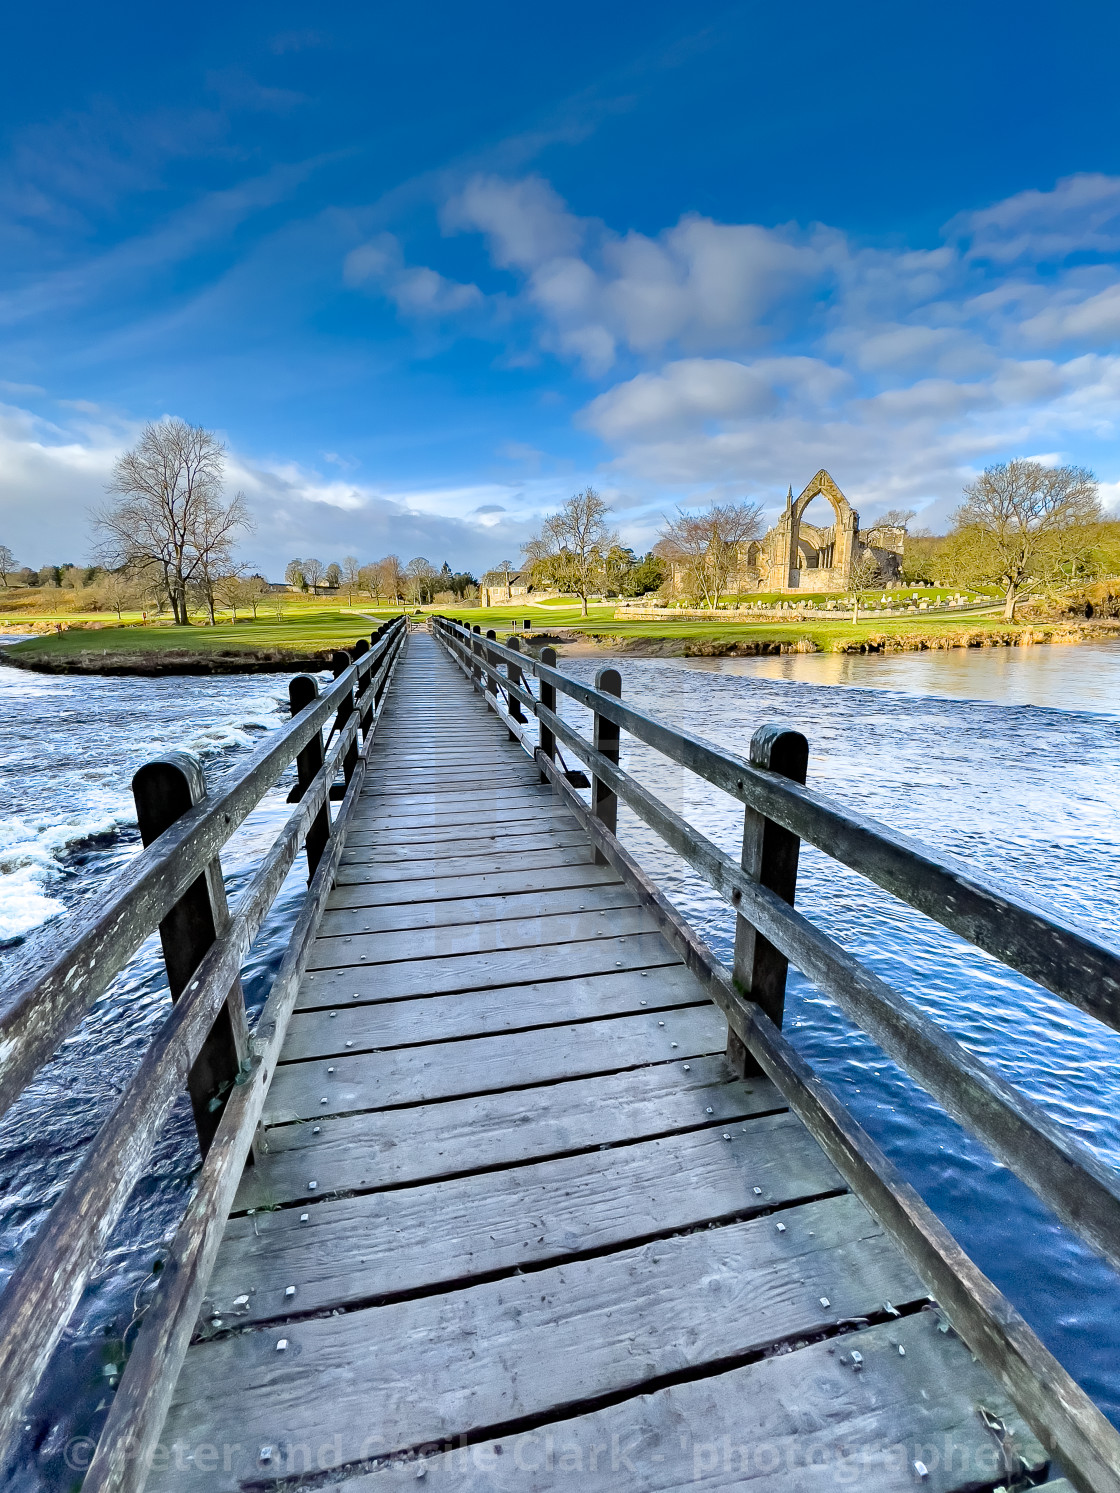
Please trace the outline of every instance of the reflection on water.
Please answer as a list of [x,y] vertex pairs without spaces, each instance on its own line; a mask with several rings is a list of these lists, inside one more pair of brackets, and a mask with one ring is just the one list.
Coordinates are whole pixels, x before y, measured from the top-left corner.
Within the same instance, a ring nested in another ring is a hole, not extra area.
[[[809,735],[811,782],[845,803],[955,854],[1120,945],[1120,863],[1115,852],[1120,793],[1120,648],[1091,646],[875,657],[815,655],[746,660],[622,660],[624,695],[660,717],[745,754],[752,732],[765,721],[785,722]],[[139,763],[163,751],[187,748],[203,755],[212,784],[285,715],[285,681],[258,678],[122,680],[39,677],[0,666],[0,941],[0,978],[10,979],[37,926],[50,939],[138,848],[128,784]],[[1120,1317],[1120,1283],[806,982],[793,975],[787,1008],[787,1030],[885,1149],[1109,1415],[1120,1421],[1120,1372],[1111,1327]],[[1120,1038],[1006,971],[857,877],[806,848],[799,878],[799,907],[1115,1165],[1120,1165]],[[157,945],[152,939],[9,1117],[0,1144],[0,1274],[5,1277],[133,1070],[168,1002]],[[72,1487],[62,1452],[67,1438],[95,1429],[116,1362],[144,1297],[160,1244],[175,1227],[198,1155],[186,1102],[179,1108],[68,1334],[30,1421],[24,1453],[0,1487],[27,1493]],[[630,743],[623,761],[729,853],[738,850],[742,809],[708,786]],[[731,954],[732,925],[725,906],[623,810],[619,831],[725,959]],[[279,960],[304,880],[298,863],[253,951],[244,982],[251,1007],[258,1007]],[[283,786],[269,795],[223,853],[232,901],[285,814]],[[585,660],[561,666],[587,679],[596,667]]]
[[894,690],[910,693],[1117,715],[1120,711],[1120,643],[1103,643],[1070,646],[1046,645],[1030,648],[985,648],[870,655],[831,653],[746,658],[673,660],[700,671],[822,685]]
[[[1101,646],[875,657],[791,656],[764,659],[620,660],[624,696],[657,717],[747,755],[751,734],[766,721],[804,731],[810,742],[809,781],[832,797],[950,853],[1120,948],[1120,860],[1115,856],[1120,796],[1120,649]],[[1120,1320],[1120,1280],[1062,1228],[1021,1184],[954,1124],[796,971],[790,977],[786,1026],[791,1036],[972,1254],[1111,1417],[1120,1423],[1120,1367],[1113,1325]],[[797,892],[800,909],[1042,1106],[1113,1166],[1120,1167],[1120,1036],[1014,974],[810,847],[803,847]],[[738,854],[743,809],[712,787],[624,737],[624,763],[678,812],[731,854]],[[624,809],[619,830],[662,887],[726,961],[732,956],[733,922],[727,906]],[[596,665],[568,659],[561,667],[590,680]],[[586,725],[586,714],[568,701],[565,714]]]

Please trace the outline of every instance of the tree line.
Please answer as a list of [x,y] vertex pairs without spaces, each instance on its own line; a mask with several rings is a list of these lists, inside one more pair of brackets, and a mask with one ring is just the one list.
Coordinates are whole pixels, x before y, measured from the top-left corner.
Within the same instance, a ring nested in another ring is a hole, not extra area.
[[285,568],[285,581],[293,588],[306,591],[322,587],[346,592],[352,603],[354,594],[365,594],[379,604],[383,600],[401,604],[407,601],[422,605],[432,603],[459,604],[477,598],[478,581],[469,571],[454,572],[446,561],[438,569],[424,557],[417,557],[402,565],[398,556],[391,554],[380,560],[362,564],[354,555],[326,565],[316,558],[292,559]]
[[[225,448],[211,431],[169,418],[146,426],[136,446],[117,460],[107,490],[110,500],[91,513],[97,540],[95,564],[19,568],[9,548],[0,544],[0,582],[74,589],[91,608],[169,610],[178,624],[202,610],[213,624],[216,608],[256,612],[266,604],[282,616],[282,597],[260,574],[251,574],[233,558],[236,541],[253,527],[243,494],[224,495]],[[1105,519],[1094,474],[1084,467],[1017,460],[991,465],[965,487],[947,535],[907,532],[902,580],[999,589],[1008,621],[1024,595],[1120,571],[1120,523]],[[738,576],[743,546],[763,536],[763,515],[759,504],[745,501],[681,507],[663,523],[653,550],[641,558],[620,542],[608,504],[588,486],[568,499],[521,549],[531,584],[578,597],[585,616],[591,596],[641,596],[668,587],[674,566],[687,597],[713,609]],[[288,585],[311,591],[324,585],[396,604],[463,604],[478,596],[475,576],[417,556],[403,565],[396,554],[364,564],[351,555],[327,564],[313,557],[292,560],[285,571]],[[883,582],[875,556],[867,551],[854,564],[850,585],[855,597]],[[915,514],[894,510],[878,520],[908,530]],[[506,559],[497,568],[509,587],[514,565]]]
[[[998,589],[1009,622],[1024,596],[1120,572],[1120,522],[1105,518],[1094,473],[1076,465],[1049,466],[1026,459],[991,465],[965,487],[947,535],[936,536],[925,530],[909,533],[914,511],[893,509],[877,518],[876,525],[900,528],[908,534],[901,565],[903,581]],[[683,595],[701,605],[713,609],[732,588],[740,570],[743,546],[764,536],[763,513],[759,504],[743,501],[680,508],[662,523],[654,550],[642,561],[622,546],[609,521],[611,510],[594,488],[573,495],[522,548],[531,583],[579,597],[584,616],[593,595],[639,595],[660,590],[666,600],[673,566]],[[848,586],[857,610],[860,596],[886,581],[876,555],[868,549],[853,564]],[[504,560],[497,570],[509,574],[513,564]]]

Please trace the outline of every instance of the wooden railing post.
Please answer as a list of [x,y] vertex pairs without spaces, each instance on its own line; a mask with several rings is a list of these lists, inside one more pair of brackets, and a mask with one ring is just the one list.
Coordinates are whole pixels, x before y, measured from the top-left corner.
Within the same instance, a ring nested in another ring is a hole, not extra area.
[[[360,724],[362,733],[363,744],[368,741],[372,725],[374,702],[371,700],[362,712]],[[353,654],[356,661],[365,657],[370,651],[370,644],[363,638],[359,638],[354,645]],[[360,674],[358,683],[355,689],[355,698],[361,695],[371,675],[370,670],[367,669],[364,675]]]
[[[800,841],[798,836],[752,809],[745,807],[741,867],[754,880],[774,892],[790,905],[794,905]],[[788,961],[743,915],[737,918],[732,976],[742,993],[757,1003],[775,1026],[782,1027]],[[755,731],[750,744],[750,763],[801,784],[807,780],[808,742],[804,734],[769,724]],[[736,1034],[729,1033],[727,1055],[733,1070],[745,1074],[761,1071]]]
[[[498,690],[496,675],[496,665],[494,656],[490,648],[485,648],[484,655],[487,668],[485,689],[488,694],[496,697]],[[487,641],[496,641],[496,633],[494,629],[487,629],[486,636]],[[487,702],[488,708],[493,708],[489,700]]]
[[[342,731],[355,709],[355,693],[353,687],[342,701],[337,711],[335,727],[338,732]],[[356,734],[346,751],[343,762],[345,784],[349,783],[357,766],[359,755],[359,744]],[[332,654],[332,671],[335,679],[339,678],[350,668],[353,661],[351,654],[345,650],[335,650]]]
[[[508,700],[508,707],[511,718],[520,723],[524,724],[527,720],[521,702],[512,694]],[[511,684],[520,688],[524,688],[524,677],[520,666],[510,662],[507,665],[507,674]],[[514,652],[520,652],[520,640],[515,636],[510,636],[507,646]],[[518,740],[514,733],[510,732],[510,740]]]
[[[612,834],[617,830],[617,794],[597,776],[592,779],[592,812]],[[620,727],[595,711],[593,742],[595,748],[616,765],[619,761]],[[595,688],[620,699],[622,684],[619,670],[605,666],[595,675]],[[602,865],[608,864],[606,858],[597,848],[594,863]]]
[[[328,795],[306,834],[306,849],[309,881],[313,877],[330,838],[331,828]],[[324,746],[321,730],[315,733],[296,758],[298,786],[302,795],[324,765]],[[292,715],[296,715],[316,701],[319,693],[318,681],[310,675],[298,675],[289,682],[289,696]]]
[[472,665],[472,681],[481,682],[482,672],[480,661],[482,653],[482,646],[479,635],[481,631],[479,623],[473,626],[473,634],[470,645],[475,661]]
[[[188,1086],[202,1156],[207,1155],[229,1093],[248,1055],[248,1032],[241,980],[237,977],[188,1075]],[[177,1000],[207,951],[230,922],[220,860],[216,855],[161,922],[159,928],[171,998]],[[147,846],[207,795],[202,764],[186,753],[176,753],[144,764],[133,777],[132,786],[142,843]]]
[[[554,733],[542,720],[539,729],[539,748],[543,755],[554,763],[556,754]],[[542,678],[539,683],[539,703],[556,714],[556,687]],[[539,651],[539,661],[547,667],[556,668],[557,656],[554,648],[546,646]],[[540,777],[542,783],[548,781],[547,774],[541,770]]]

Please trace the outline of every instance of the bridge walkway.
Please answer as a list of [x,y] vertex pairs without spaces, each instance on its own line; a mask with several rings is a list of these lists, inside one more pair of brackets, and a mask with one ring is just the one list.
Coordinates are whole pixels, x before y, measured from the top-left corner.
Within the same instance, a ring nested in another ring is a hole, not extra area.
[[395,676],[360,803],[269,1094],[256,1163],[245,1172],[148,1484],[149,1490],[324,1486],[378,1493],[411,1478],[437,1489],[756,1487],[992,1488],[1018,1466],[1039,1475],[1047,1458],[1009,1402],[931,1305],[917,1277],[766,1078],[738,1079],[725,1061],[726,1022],[656,929],[637,892],[605,865],[529,759],[430,636],[413,634]]

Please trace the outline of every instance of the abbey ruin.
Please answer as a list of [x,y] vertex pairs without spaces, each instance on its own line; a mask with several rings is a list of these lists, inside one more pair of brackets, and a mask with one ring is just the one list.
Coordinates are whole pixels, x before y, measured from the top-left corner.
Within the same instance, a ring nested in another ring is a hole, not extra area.
[[[887,584],[899,580],[906,530],[891,526],[875,526],[861,531],[858,515],[826,469],[818,471],[796,499],[790,486],[784,511],[776,524],[760,539],[740,545],[738,573],[730,588],[740,593],[754,590],[772,592],[848,592],[854,568],[869,554],[877,562],[879,574],[874,584]],[[809,524],[802,516],[816,496],[823,496],[833,509],[834,521],[828,528]],[[672,590],[680,592],[687,586],[684,564],[673,562]]]

